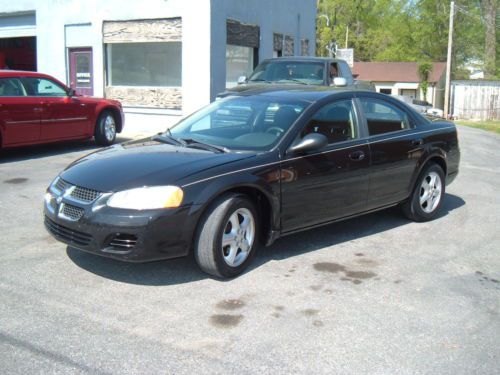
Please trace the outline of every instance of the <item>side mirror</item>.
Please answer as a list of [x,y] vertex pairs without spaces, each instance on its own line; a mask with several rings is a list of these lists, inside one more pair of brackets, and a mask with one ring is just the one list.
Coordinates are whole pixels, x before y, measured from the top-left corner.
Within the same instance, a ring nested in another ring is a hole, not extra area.
[[245,76],[240,76],[237,81],[237,82],[240,86],[240,84],[245,84],[247,81],[247,77]]
[[290,152],[296,154],[300,153],[304,153],[321,149],[328,145],[328,140],[326,136],[322,134],[318,133],[309,133],[296,144],[289,149]]
[[333,81],[333,85],[339,87],[343,87],[347,86],[347,80],[345,78],[341,77],[335,77]]
[[76,93],[74,89],[73,88],[69,88],[67,93],[68,97],[71,97],[76,96]]

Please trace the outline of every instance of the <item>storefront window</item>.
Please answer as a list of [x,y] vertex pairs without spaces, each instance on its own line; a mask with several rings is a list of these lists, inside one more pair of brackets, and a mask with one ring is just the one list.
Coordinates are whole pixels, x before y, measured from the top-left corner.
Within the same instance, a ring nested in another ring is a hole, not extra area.
[[226,87],[229,88],[235,86],[239,77],[242,76],[249,76],[253,70],[254,66],[254,48],[241,46],[232,45],[228,44],[226,47]]
[[106,45],[107,59],[107,77],[109,86],[141,86],[164,87],[178,87],[182,86],[182,43],[178,42],[149,42],[145,43],[115,43]]

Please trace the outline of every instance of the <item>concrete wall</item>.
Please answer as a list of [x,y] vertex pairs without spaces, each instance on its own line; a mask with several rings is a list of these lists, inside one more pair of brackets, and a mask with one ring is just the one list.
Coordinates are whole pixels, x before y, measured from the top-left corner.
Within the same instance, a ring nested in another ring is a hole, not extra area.
[[258,25],[260,29],[259,61],[273,57],[273,33],[279,33],[293,36],[295,40],[294,47],[296,55],[300,55],[300,39],[309,39],[310,54],[314,56],[315,34],[316,0],[275,0],[271,1],[265,0],[240,1],[230,0],[211,0],[211,41],[212,45],[211,66],[211,85],[210,94],[212,101],[217,94],[225,89],[226,69],[226,19],[231,19],[246,23]]

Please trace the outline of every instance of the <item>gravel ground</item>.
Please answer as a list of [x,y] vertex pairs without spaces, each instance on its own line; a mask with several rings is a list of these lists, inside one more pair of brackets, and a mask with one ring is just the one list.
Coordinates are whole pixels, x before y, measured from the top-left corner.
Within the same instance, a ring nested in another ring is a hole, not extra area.
[[405,220],[395,208],[284,238],[269,248],[262,248],[247,273],[233,280],[220,281],[203,274],[191,258],[187,258],[144,264],[126,264],[80,252],[53,240],[44,230],[42,220],[42,198],[46,187],[55,175],[71,161],[93,149],[92,143],[76,143],[12,150],[0,154],[0,335],[0,374],[78,374],[83,373],[124,374],[262,373],[423,374],[498,374],[500,359],[500,193],[500,136],[475,129],[459,127],[462,156],[460,175],[448,189],[442,213],[434,222],[418,224]]

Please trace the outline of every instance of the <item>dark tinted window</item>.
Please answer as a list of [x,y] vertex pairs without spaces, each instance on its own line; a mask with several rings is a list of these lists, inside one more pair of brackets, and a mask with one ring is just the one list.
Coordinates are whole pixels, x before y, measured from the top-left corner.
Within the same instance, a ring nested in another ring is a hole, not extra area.
[[362,105],[368,125],[369,135],[375,135],[399,131],[410,128],[407,114],[395,106],[391,104],[381,100],[365,98],[361,98],[360,101]]
[[358,138],[358,135],[356,123],[356,117],[353,104],[351,100],[343,100],[328,104],[321,108],[312,118],[301,133],[302,137],[310,133],[320,133],[326,136],[330,145],[331,144],[341,142]]

